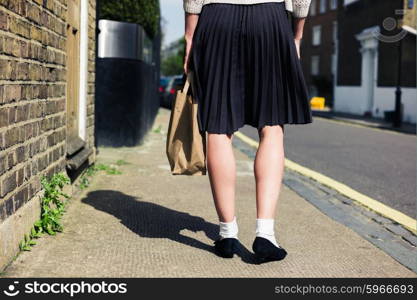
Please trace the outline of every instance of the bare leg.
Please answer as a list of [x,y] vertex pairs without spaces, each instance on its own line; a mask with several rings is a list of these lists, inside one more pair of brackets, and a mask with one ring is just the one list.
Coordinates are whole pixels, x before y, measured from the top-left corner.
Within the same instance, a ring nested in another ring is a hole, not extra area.
[[256,155],[254,165],[254,169],[256,184],[257,214],[257,218],[274,219],[275,217],[276,206],[279,196],[284,169],[284,146],[283,144],[284,130],[283,126],[278,125],[274,126],[266,126],[258,131],[260,140],[259,146]]
[[236,170],[235,159],[232,146],[232,139],[233,135],[217,134],[208,133],[207,144],[207,166],[210,183],[217,213],[221,222],[231,222],[235,215],[235,194]]

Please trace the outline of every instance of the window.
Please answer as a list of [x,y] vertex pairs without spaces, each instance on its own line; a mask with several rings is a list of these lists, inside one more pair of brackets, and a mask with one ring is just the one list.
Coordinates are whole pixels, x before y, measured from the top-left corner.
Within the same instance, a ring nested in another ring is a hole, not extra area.
[[315,16],[316,14],[316,10],[317,6],[316,3],[317,5],[317,0],[313,0],[311,1],[310,10],[310,14],[311,16]]
[[312,33],[312,45],[315,46],[320,45],[321,41],[321,25],[317,25],[312,27],[313,32]]
[[414,5],[414,0],[408,0],[408,9],[412,9]]
[[338,28],[337,24],[338,25],[337,21],[333,21],[333,28],[332,32],[333,42],[336,42],[337,40],[337,32]]
[[311,56],[311,75],[318,75],[319,73],[319,56],[317,55],[313,56]]
[[326,12],[326,8],[327,0],[320,0],[320,13],[324,13]]
[[338,0],[331,0],[330,5],[330,9],[333,10],[337,9],[338,4]]

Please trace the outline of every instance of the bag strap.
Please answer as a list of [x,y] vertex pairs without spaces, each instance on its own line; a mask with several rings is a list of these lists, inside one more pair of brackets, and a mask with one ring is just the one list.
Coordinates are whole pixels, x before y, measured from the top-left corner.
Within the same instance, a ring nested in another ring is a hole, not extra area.
[[184,85],[182,89],[182,93],[188,94],[186,93],[188,93],[188,91],[190,84],[190,79],[189,77],[191,76],[189,76],[184,73],[185,75],[186,80],[185,81]]

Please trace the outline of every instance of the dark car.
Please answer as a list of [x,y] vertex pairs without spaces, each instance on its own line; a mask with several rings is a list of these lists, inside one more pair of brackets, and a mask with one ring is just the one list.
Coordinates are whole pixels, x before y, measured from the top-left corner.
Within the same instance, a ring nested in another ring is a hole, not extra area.
[[170,78],[171,77],[163,76],[160,78],[159,89],[158,87],[158,92],[160,99],[160,103],[163,103],[165,95],[166,88],[169,82]]
[[176,91],[183,88],[184,84],[184,76],[182,75],[174,75],[169,81],[167,87],[166,87],[164,100],[161,102],[164,107],[168,108],[172,108],[172,103],[174,102],[176,95]]

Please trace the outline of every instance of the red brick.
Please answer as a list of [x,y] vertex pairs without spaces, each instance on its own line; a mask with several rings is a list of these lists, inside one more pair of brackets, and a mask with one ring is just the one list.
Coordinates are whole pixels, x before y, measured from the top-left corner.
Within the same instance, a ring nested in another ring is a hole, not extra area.
[[19,85],[7,85],[6,87],[5,85],[4,98],[4,102],[6,103],[20,100],[21,96],[21,86]]
[[17,178],[16,182],[18,187],[22,185],[24,180],[24,169],[23,167],[21,168],[17,171]]
[[2,11],[0,11],[0,29],[4,30],[8,30],[9,26],[8,15],[6,14]]
[[32,4],[28,4],[27,7],[27,15],[28,19],[36,23],[36,24],[40,24],[41,18],[41,12],[40,8],[36,5]]
[[0,107],[0,128],[4,127],[8,125],[8,118],[9,108],[4,107]]
[[5,133],[5,147],[7,148],[16,144],[19,142],[19,137],[20,131],[19,127],[15,127],[10,129]]
[[0,85],[0,104],[4,103],[2,102],[3,100],[4,90],[4,86],[2,85]]
[[16,175],[16,171],[12,172],[12,173],[2,180],[1,185],[2,185],[1,194],[0,196],[3,197],[7,194],[15,189],[17,185]]
[[16,121],[16,106],[14,106],[9,108],[8,119],[8,123],[10,124],[14,124]]
[[14,201],[15,209],[16,210],[23,206],[23,204],[27,202],[28,200],[28,193],[29,187],[30,186],[26,185],[18,192],[16,194],[14,197]]
[[20,122],[28,120],[29,114],[29,110],[30,104],[25,104],[27,105],[24,105],[17,107],[16,118],[16,122]]

